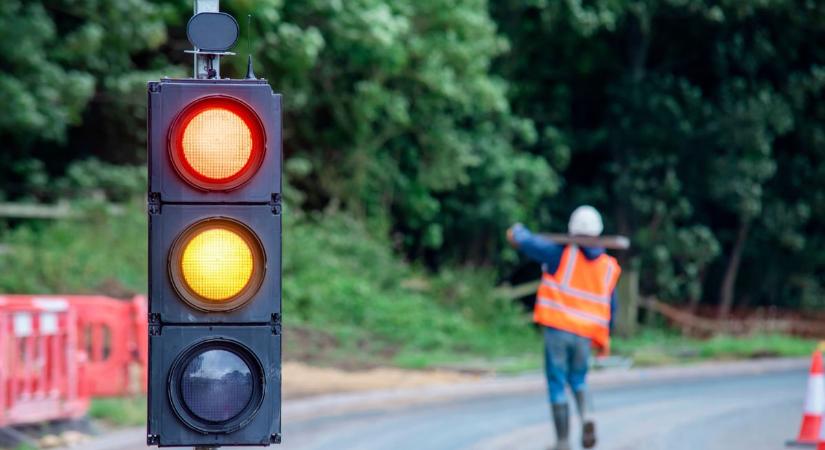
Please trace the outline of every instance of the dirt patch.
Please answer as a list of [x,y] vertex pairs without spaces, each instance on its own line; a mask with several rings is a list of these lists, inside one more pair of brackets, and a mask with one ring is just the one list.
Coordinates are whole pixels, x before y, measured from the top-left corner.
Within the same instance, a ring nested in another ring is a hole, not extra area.
[[310,361],[335,351],[340,345],[337,339],[330,334],[306,327],[292,325],[284,326],[283,333],[283,344],[284,358],[293,360]]
[[464,373],[449,369],[421,370],[406,370],[388,367],[397,349],[391,346],[377,344],[366,339],[350,344],[353,349],[343,349],[340,342],[335,336],[320,330],[298,325],[290,325],[284,328],[284,362],[282,369],[283,394],[285,398],[292,399],[324,394],[414,387],[419,386],[445,384],[477,380],[480,374]]
[[291,324],[284,327],[283,336],[283,342],[284,360],[299,361],[316,366],[333,367],[348,371],[361,371],[391,365],[392,361],[398,350],[396,346],[363,337],[347,343],[346,347],[337,337],[324,331],[304,326]]
[[285,397],[290,399],[322,394],[399,388],[456,383],[477,380],[480,376],[443,370],[425,371],[413,371],[382,367],[359,371],[351,371],[332,368],[316,367],[297,362],[285,362],[282,367],[283,392]]

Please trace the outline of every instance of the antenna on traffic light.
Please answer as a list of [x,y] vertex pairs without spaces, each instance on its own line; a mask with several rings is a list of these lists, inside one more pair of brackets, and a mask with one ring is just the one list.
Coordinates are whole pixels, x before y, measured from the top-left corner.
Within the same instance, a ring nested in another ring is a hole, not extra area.
[[247,66],[246,79],[257,79],[254,72],[253,65],[251,42],[252,15],[249,13],[247,24],[247,43],[248,61]]

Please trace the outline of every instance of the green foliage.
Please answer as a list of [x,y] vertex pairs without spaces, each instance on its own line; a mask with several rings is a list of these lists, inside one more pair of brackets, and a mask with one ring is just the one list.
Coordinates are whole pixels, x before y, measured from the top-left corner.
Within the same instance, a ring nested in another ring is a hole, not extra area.
[[809,356],[816,346],[816,341],[811,339],[803,339],[773,334],[762,334],[745,338],[726,336],[717,336],[704,343],[701,348],[701,355],[707,357],[725,358],[777,356]]
[[146,238],[147,223],[144,201],[140,196],[146,185],[146,171],[141,167],[113,165],[93,159],[76,162],[68,167],[65,176],[55,179],[42,175],[30,193],[35,196],[56,191],[62,193],[62,200],[71,203],[73,217],[53,222],[34,221],[0,229],[0,240],[9,250],[0,254],[0,291],[19,293],[106,293],[117,296],[127,296],[145,291],[147,285],[146,268],[147,243]]
[[167,41],[167,26],[164,15],[170,7],[148,0],[99,1],[95,0],[7,0],[0,5],[0,63],[5,68],[0,75],[0,93],[6,105],[5,112],[0,119],[0,133],[6,145],[0,157],[0,190],[14,197],[30,195],[31,184],[43,179],[43,174],[60,175],[72,159],[96,154],[116,162],[133,162],[142,160],[142,126],[145,122],[145,84],[147,79],[159,77],[162,70],[168,75],[180,74],[179,70],[170,70],[166,59],[146,53],[157,49]]
[[92,400],[89,412],[91,418],[97,419],[113,425],[124,427],[132,427],[142,425],[146,423],[147,413],[147,401],[145,396],[137,396],[136,397],[108,398],[96,398]]
[[532,124],[510,114],[504,80],[489,73],[490,61],[507,47],[496,31],[483,0],[323,1],[295,2],[240,2],[230,5],[239,17],[254,12],[259,72],[267,74],[286,95],[286,146],[289,157],[302,159],[308,168],[293,183],[307,192],[305,206],[312,209],[341,205],[358,216],[388,216],[406,252],[434,263],[453,260],[494,261],[499,257],[495,244],[513,216],[526,214],[539,202],[557,190],[561,181],[544,160],[517,150],[518,144],[536,139]]
[[498,72],[511,82],[510,100],[514,112],[535,122],[541,138],[531,150],[554,162],[559,144],[570,149],[569,163],[562,175],[566,183],[555,204],[537,215],[539,225],[548,227],[579,203],[591,203],[608,212],[608,229],[632,236],[635,248],[622,258],[641,269],[643,291],[673,301],[716,302],[726,294],[720,287],[725,271],[734,277],[740,303],[800,306],[816,295],[825,265],[812,243],[821,240],[823,143],[822,98],[824,51],[811,43],[825,36],[823,3],[778,0],[769,2],[636,0],[550,1],[492,1],[493,16],[510,41],[512,50],[497,61]]
[[[363,222],[343,213],[305,214],[287,207],[285,221],[283,292],[286,327],[298,326],[334,336],[343,348],[355,351],[383,348],[385,363],[388,356],[397,355],[400,363],[407,365],[426,354],[428,364],[438,362],[430,353],[451,359],[475,356],[494,357],[514,352],[520,354],[528,352],[536,341],[524,313],[509,302],[494,295],[492,272],[474,269],[456,269],[434,276],[403,263],[392,251],[385,233],[368,229]],[[120,167],[115,178],[106,177],[106,165],[93,160],[73,165],[67,177],[55,183],[68,186],[83,199],[71,202],[79,218],[45,223],[31,223],[8,229],[1,238],[11,251],[0,255],[0,291],[12,293],[103,293],[122,297],[145,292],[147,281],[146,215],[142,199],[134,197],[144,172]],[[102,200],[128,194],[134,199],[113,215]],[[100,408],[117,409],[118,403],[100,402]],[[98,195],[84,195],[87,188]],[[125,421],[133,414],[127,411]]]
[[38,447],[35,446],[30,444],[27,444],[23,443],[25,444],[20,444],[13,449],[16,450],[38,450]]
[[494,297],[489,275],[472,270],[451,271],[431,277],[400,262],[392,253],[386,240],[360,222],[342,214],[322,214],[297,219],[288,209],[284,244],[283,291],[285,317],[287,321],[316,328],[333,334],[345,341],[358,342],[376,339],[407,355],[432,352],[499,355],[512,351],[520,345],[527,349],[532,336],[524,314],[504,300]]
[[2,233],[2,241],[10,251],[0,254],[0,291],[11,293],[105,293],[118,296],[125,296],[146,291],[147,221],[142,201],[136,200],[123,205],[124,210],[118,215],[110,215],[99,202],[77,203],[75,210],[84,218],[45,223],[33,223],[19,226]]
[[67,127],[79,123],[83,109],[93,93],[94,79],[90,74],[74,71],[55,62],[62,55],[68,56],[72,43],[62,42],[56,24],[45,7],[39,2],[25,2],[18,0],[8,0],[0,8],[0,22],[4,25],[0,30],[0,57],[5,70],[0,75],[0,93],[5,100],[6,112],[0,119],[0,132],[18,142],[34,141],[38,138],[54,141],[64,140]]
[[[88,159],[71,164],[63,177],[57,179],[53,186],[63,193],[61,198],[84,199],[92,199],[97,201],[124,202],[131,200],[138,196],[145,190],[148,183],[146,169],[141,166],[130,166],[109,164],[96,159]],[[48,187],[43,185],[44,190]]]
[[[642,292],[674,302],[719,303],[725,272],[733,276],[738,304],[822,308],[825,231],[825,51],[818,43],[825,37],[823,2],[664,0],[307,0],[239,0],[223,4],[246,29],[246,14],[253,14],[251,44],[257,71],[285,95],[285,169],[292,185],[284,194],[296,215],[294,225],[305,246],[319,255],[329,245],[328,268],[351,274],[340,278],[318,276],[314,257],[289,261],[301,283],[312,281],[311,295],[289,288],[302,303],[344,290],[338,309],[352,309],[355,323],[374,325],[381,336],[397,324],[384,307],[367,308],[364,299],[394,296],[400,280],[426,278],[428,291],[400,288],[405,313],[419,323],[418,308],[428,295],[438,299],[438,309],[463,319],[435,324],[436,328],[468,336],[477,324],[496,320],[497,300],[475,302],[462,286],[489,286],[518,269],[518,255],[503,245],[502,231],[517,220],[539,229],[561,229],[574,206],[589,202],[604,212],[608,231],[630,235],[634,244],[621,263],[641,270]],[[184,28],[192,3],[178,0],[5,0],[0,7],[0,92],[7,106],[0,120],[0,201],[71,201],[94,212],[106,202],[129,203],[126,215],[63,223],[15,222],[4,225],[3,241],[15,249],[14,259],[0,255],[0,287],[14,291],[95,290],[115,279],[124,291],[143,290],[145,275],[134,255],[146,249],[137,235],[145,170],[131,165],[145,162],[145,81],[190,73]],[[224,58],[224,74],[238,78],[245,71],[245,57]],[[380,259],[390,274],[354,271],[366,257]],[[99,247],[126,262],[112,267]],[[326,222],[344,227],[336,239]],[[411,262],[413,269],[396,262],[399,254]],[[25,269],[19,277],[8,272],[18,266]],[[426,338],[442,344],[443,334]],[[236,50],[247,51],[244,39]]]
[[730,336],[720,335],[708,340],[703,340],[688,338],[672,331],[653,328],[645,330],[633,338],[615,338],[612,342],[613,351],[619,355],[631,357],[636,365],[643,366],[670,364],[679,364],[709,359],[714,360],[771,357],[795,357],[808,356],[816,347],[817,341],[772,334],[758,334],[750,336]]

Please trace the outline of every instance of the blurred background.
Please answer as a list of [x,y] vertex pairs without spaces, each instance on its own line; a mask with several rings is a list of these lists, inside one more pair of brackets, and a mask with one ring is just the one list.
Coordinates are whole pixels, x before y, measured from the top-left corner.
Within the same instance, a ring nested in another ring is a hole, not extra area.
[[[283,286],[286,360],[350,370],[386,366],[508,372],[540,368],[541,342],[530,323],[529,309],[540,270],[505,244],[504,231],[516,221],[540,231],[565,231],[569,214],[578,204],[592,204],[603,213],[606,233],[630,236],[632,249],[615,254],[624,268],[616,352],[642,366],[702,359],[807,355],[825,331],[816,321],[825,318],[825,47],[825,2],[783,0],[319,0],[223,0],[220,8],[239,19],[242,34],[233,57],[223,59],[222,76],[242,78],[248,52],[255,56],[255,72],[284,94],[285,214]],[[146,81],[192,75],[185,25],[192,13],[191,0],[3,0],[0,4],[0,137],[0,293],[97,293],[126,298],[146,292]]]

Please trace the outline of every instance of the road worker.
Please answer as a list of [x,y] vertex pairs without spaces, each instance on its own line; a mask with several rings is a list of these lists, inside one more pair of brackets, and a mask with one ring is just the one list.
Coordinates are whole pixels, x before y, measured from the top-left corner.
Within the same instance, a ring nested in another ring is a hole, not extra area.
[[[565,388],[568,384],[574,395],[582,427],[582,444],[584,448],[592,448],[596,442],[595,424],[588,413],[586,376],[591,347],[604,356],[609,353],[611,320],[615,309],[615,288],[621,270],[616,260],[605,253],[604,248],[561,245],[533,233],[521,224],[516,224],[507,231],[507,238],[512,245],[530,258],[542,264],[542,280],[537,292],[533,320],[541,326],[545,347],[545,369],[553,420],[557,438],[556,450],[570,450],[569,429],[569,408]],[[591,206],[584,205],[577,208],[570,217],[568,231],[570,235],[597,237],[603,232],[601,215]]]

